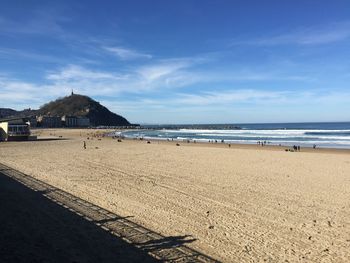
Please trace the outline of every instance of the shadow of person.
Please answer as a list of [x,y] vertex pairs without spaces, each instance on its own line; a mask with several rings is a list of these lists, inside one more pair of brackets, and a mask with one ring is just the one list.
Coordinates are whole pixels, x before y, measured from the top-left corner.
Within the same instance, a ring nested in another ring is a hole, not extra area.
[[176,236],[164,237],[160,239],[150,240],[142,243],[136,244],[144,250],[150,252],[154,250],[165,249],[175,248],[183,245],[187,243],[191,243],[197,240],[198,239],[192,239],[194,238],[188,239],[192,236],[186,235],[182,236]]

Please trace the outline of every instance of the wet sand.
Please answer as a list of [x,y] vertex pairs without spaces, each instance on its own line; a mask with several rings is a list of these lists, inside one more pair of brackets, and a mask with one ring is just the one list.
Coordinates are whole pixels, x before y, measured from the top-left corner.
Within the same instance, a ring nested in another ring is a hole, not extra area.
[[[189,235],[197,240],[188,245],[223,262],[252,262],[263,261],[272,262],[295,261],[316,262],[350,262],[350,156],[348,150],[322,150],[304,149],[300,152],[285,152],[284,147],[245,145],[222,145],[183,143],[176,147],[175,142],[152,142],[129,140],[121,142],[107,138],[91,137],[93,130],[49,130],[40,132],[41,137],[61,136],[70,140],[0,143],[0,158],[1,162],[123,216],[132,216],[135,222],[167,236]],[[87,141],[87,149],[83,150],[83,140]]]

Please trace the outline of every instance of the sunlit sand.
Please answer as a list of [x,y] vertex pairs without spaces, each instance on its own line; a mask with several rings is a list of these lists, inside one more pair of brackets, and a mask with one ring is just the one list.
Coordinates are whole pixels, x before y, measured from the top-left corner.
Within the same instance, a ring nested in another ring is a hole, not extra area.
[[[131,215],[134,222],[165,235],[189,235],[197,240],[188,246],[224,262],[255,262],[259,261],[278,262],[288,261],[341,262],[350,261],[350,158],[348,151],[315,151],[287,152],[280,148],[265,148],[237,146],[180,143],[180,147],[171,142],[159,142],[153,141],[149,144],[144,141],[126,140],[119,142],[110,138],[98,138],[90,135],[97,132],[92,130],[50,130],[41,132],[39,138],[52,138],[61,136],[70,140],[62,140],[4,143],[0,143],[0,159],[3,163],[125,217]],[[85,140],[87,149],[82,148]]]

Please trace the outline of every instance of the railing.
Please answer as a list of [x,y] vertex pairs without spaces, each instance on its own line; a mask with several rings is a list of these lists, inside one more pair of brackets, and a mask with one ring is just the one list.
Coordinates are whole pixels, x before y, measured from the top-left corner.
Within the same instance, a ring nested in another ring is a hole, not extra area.
[[29,136],[30,134],[30,132],[28,131],[18,131],[14,132],[10,131],[8,132],[8,136]]

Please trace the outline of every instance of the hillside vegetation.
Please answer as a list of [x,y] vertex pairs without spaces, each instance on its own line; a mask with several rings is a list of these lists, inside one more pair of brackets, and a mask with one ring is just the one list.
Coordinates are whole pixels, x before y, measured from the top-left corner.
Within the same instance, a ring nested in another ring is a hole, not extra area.
[[86,96],[75,94],[61,98],[43,105],[39,110],[33,110],[29,109],[18,111],[12,109],[4,108],[0,108],[0,118],[17,117],[24,117],[44,115],[55,116],[80,116],[89,118],[91,126],[127,126],[131,125],[128,120],[121,116],[111,112],[105,107],[98,102]]
[[37,111],[38,115],[65,116],[63,115],[76,116],[82,116],[90,118],[90,123],[94,126],[126,126],[130,124],[125,118],[110,111],[105,107],[96,101],[86,96],[75,94],[70,96],[69,96],[55,100],[44,105]]

